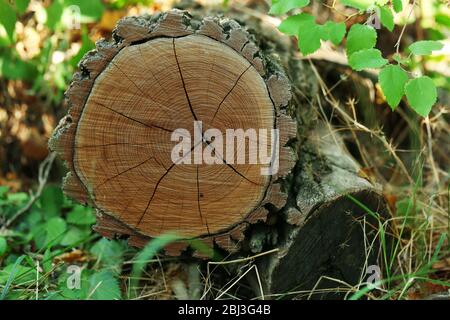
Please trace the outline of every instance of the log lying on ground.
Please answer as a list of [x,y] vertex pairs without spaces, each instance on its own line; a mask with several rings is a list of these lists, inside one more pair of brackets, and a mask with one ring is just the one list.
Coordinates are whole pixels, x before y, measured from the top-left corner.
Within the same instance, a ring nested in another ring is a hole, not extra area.
[[[63,187],[66,194],[82,203],[88,203],[97,208],[98,216],[96,230],[107,238],[127,237],[130,245],[143,246],[150,239],[171,231],[236,255],[260,252],[277,246],[281,251],[262,260],[260,265],[267,292],[278,292],[300,285],[310,288],[320,276],[340,270],[339,278],[348,278],[351,283],[367,262],[359,258],[365,253],[361,236],[362,228],[357,229],[351,219],[364,217],[363,211],[346,195],[352,195],[374,211],[383,212],[382,199],[371,184],[357,175],[358,167],[347,154],[338,137],[325,143],[318,138],[331,135],[318,127],[315,106],[303,98],[314,96],[315,80],[307,78],[308,69],[293,56],[287,39],[275,39],[263,34],[252,34],[234,20],[215,17],[195,19],[186,12],[176,10],[154,16],[122,19],[115,30],[112,42],[99,41],[96,50],[86,55],[67,92],[70,111],[57,127],[49,144],[65,161],[69,170]],[[210,129],[225,133],[227,129],[254,129],[270,142],[274,136],[274,153],[270,163],[248,162],[251,158],[258,159],[260,150],[250,149],[250,142],[235,146],[229,158],[218,146],[220,142]],[[176,256],[186,252],[199,256],[206,256],[201,252],[192,252],[187,241],[171,243],[166,249],[166,254]],[[188,142],[188,151],[174,161],[174,130],[179,141]],[[194,161],[200,153],[209,154],[212,164]],[[238,164],[232,161],[244,153],[247,162]],[[269,168],[276,168],[272,175],[262,174]],[[270,135],[271,129],[278,129],[279,135]],[[298,272],[301,265],[306,267]]]

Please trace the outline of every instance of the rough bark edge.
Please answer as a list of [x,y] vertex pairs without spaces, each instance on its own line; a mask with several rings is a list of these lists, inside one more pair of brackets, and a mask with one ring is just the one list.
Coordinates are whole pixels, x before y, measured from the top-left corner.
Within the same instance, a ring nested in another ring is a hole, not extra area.
[[[63,118],[49,141],[49,148],[57,153],[65,163],[69,171],[63,183],[63,191],[70,197],[84,204],[95,204],[88,191],[78,176],[73,163],[74,147],[77,125],[96,78],[122,48],[159,37],[179,37],[195,34],[207,36],[230,47],[247,59],[263,78],[275,109],[275,128],[280,129],[280,139],[279,170],[273,177],[262,203],[241,222],[220,234],[200,238],[207,246],[215,245],[231,253],[239,251],[244,237],[244,232],[248,225],[266,220],[268,212],[266,205],[272,205],[280,209],[286,202],[287,194],[281,190],[279,179],[287,176],[295,165],[297,156],[287,145],[290,140],[296,137],[296,123],[287,113],[286,108],[291,98],[291,90],[289,81],[279,65],[265,55],[258,47],[253,36],[235,20],[215,17],[206,17],[201,20],[195,19],[185,11],[175,9],[168,12],[152,16],[136,17],[128,17],[119,21],[113,33],[113,42],[101,40],[96,43],[96,48],[85,55],[79,64],[80,71],[76,72],[68,89],[65,94],[70,109],[67,116]],[[126,236],[130,245],[140,247],[144,246],[150,239],[127,226],[111,215],[98,210],[98,220],[95,230],[108,238]],[[167,255],[178,256],[189,247],[186,243],[176,242],[165,248]],[[198,256],[205,257],[200,252]]]

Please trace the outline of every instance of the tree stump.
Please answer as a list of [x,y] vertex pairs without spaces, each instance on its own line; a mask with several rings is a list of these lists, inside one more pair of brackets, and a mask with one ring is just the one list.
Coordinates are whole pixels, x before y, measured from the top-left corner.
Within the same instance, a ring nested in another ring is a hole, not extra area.
[[[363,210],[345,196],[352,195],[374,211],[385,212],[384,203],[372,184],[358,176],[358,166],[347,153],[338,136],[331,140],[322,138],[330,135],[317,120],[315,105],[304,98],[314,96],[315,81],[308,78],[310,71],[297,59],[288,39],[281,37],[274,30],[251,32],[234,20],[218,17],[194,18],[185,11],[174,10],[160,15],[122,19],[114,30],[112,43],[104,40],[97,42],[96,49],[85,56],[66,94],[70,109],[68,115],[62,119],[49,143],[50,148],[59,154],[69,169],[63,187],[66,194],[79,202],[93,205],[97,210],[97,231],[108,238],[127,237],[130,245],[143,246],[150,239],[172,231],[185,239],[195,239],[207,245],[235,255],[261,252],[266,249],[279,248],[278,252],[259,261],[266,292],[280,292],[296,286],[311,287],[321,275],[332,274],[353,282],[367,263],[360,241],[365,234],[352,222],[366,216]],[[185,252],[205,258],[203,252],[192,252],[187,241],[180,240],[165,247],[166,255],[178,256]],[[357,250],[338,249],[346,241]],[[303,263],[308,271],[298,272],[298,263]]]

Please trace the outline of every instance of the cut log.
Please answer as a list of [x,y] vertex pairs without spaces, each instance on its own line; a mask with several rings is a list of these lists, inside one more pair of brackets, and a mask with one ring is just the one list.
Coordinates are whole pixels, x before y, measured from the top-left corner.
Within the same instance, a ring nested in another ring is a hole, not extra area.
[[[68,117],[63,120],[49,145],[67,161],[70,172],[63,187],[67,194],[82,202],[89,202],[99,210],[100,218],[96,230],[110,237],[120,233],[128,235],[132,244],[143,244],[150,238],[169,232],[175,232],[183,238],[198,238],[210,245],[215,242],[229,251],[235,251],[246,225],[265,219],[267,212],[263,207],[269,203],[282,204],[286,197],[274,183],[277,178],[287,175],[295,163],[294,154],[284,145],[296,135],[295,123],[286,113],[285,108],[290,98],[289,85],[282,73],[265,68],[248,33],[233,21],[228,22],[231,29],[227,31],[217,20],[207,19],[195,30],[187,13],[175,10],[152,19],[127,18],[121,21],[115,31],[115,43],[97,43],[97,50],[87,55],[81,63],[81,72],[76,74],[67,94],[71,108]],[[263,150],[275,156],[272,162],[260,162],[262,150],[257,150],[261,139],[267,142],[275,141],[276,147]],[[177,254],[185,247],[179,243],[168,247],[169,253]],[[277,165],[273,175],[264,174],[272,165]]]
[[[297,288],[311,289],[322,276],[334,277],[352,284],[359,280],[365,266],[376,262],[377,244],[369,254],[364,244],[375,239],[377,222],[366,213],[371,210],[382,219],[386,214],[386,207],[378,189],[368,181],[358,176],[359,167],[347,152],[339,136],[318,121],[315,100],[317,84],[308,66],[298,59],[289,39],[281,36],[274,30],[253,23],[251,34],[246,27],[234,20],[216,17],[195,18],[184,11],[175,10],[155,16],[126,18],[117,23],[112,42],[98,41],[96,50],[85,55],[66,95],[71,110],[55,130],[48,145],[66,162],[69,172],[62,187],[69,197],[97,208],[97,231],[108,238],[127,237],[130,245],[142,247],[152,238],[172,231],[185,239],[195,239],[207,245],[235,255],[248,255],[275,248],[280,250],[259,260],[258,267],[262,275],[264,293],[280,293]],[[204,252],[192,252],[188,241],[180,240],[164,248],[167,255],[178,256],[184,252],[205,258]],[[238,136],[239,129],[246,139],[228,140],[227,129]]]

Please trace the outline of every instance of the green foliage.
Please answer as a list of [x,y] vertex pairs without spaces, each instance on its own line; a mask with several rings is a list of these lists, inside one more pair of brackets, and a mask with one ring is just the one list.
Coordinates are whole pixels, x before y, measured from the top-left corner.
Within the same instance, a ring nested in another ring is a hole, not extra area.
[[319,49],[321,45],[322,30],[320,25],[316,24],[313,17],[311,16],[303,22],[300,27],[298,33],[298,44],[299,48],[305,55],[313,53]]
[[91,23],[100,20],[103,14],[105,8],[101,0],[91,0],[87,1],[83,0],[64,0],[64,6],[65,10],[64,15],[67,17],[70,13],[70,6],[76,6],[79,8],[81,16],[81,23]]
[[382,90],[390,107],[391,107],[394,111],[399,104],[404,94],[405,86],[408,80],[408,75],[400,66],[391,64],[382,69],[379,75],[379,82]]
[[[78,0],[53,0],[43,7],[38,7],[34,17],[47,28],[41,32],[53,34],[45,39],[38,55],[31,59],[22,59],[17,52],[15,44],[16,38],[15,33],[16,21],[21,21],[28,8],[30,0],[18,0],[14,1],[0,0],[0,77],[12,80],[23,80],[33,84],[31,91],[36,95],[44,97],[55,104],[59,104],[63,97],[63,93],[78,63],[84,54],[95,47],[89,38],[85,24],[99,21],[105,10],[105,3],[101,0],[92,0],[88,1]],[[64,57],[64,61],[55,63],[52,59],[55,52],[64,53],[68,52],[71,35],[74,27],[79,27],[74,19],[74,15],[80,13],[81,33],[81,49],[73,55]],[[134,1],[138,3],[146,3],[150,1]],[[126,0],[125,5],[131,2]]]
[[15,3],[17,11],[20,14],[24,14],[26,11],[30,2],[30,0],[15,0]]
[[425,76],[410,80],[406,85],[405,88],[406,95],[411,106],[418,114],[424,117],[428,115],[431,110],[432,106],[436,103],[437,96],[437,92],[436,87],[432,79],[426,76]]
[[393,7],[395,12],[398,13],[402,11],[403,9],[403,5],[402,0],[394,0],[392,1],[393,3]]
[[346,32],[346,27],[344,22],[336,23],[331,21],[327,21],[324,25],[323,28],[323,32],[322,39],[325,40],[329,40],[335,45],[339,45],[342,41],[345,36]]
[[394,22],[394,17],[392,11],[393,10],[389,7],[379,7],[380,17],[379,17],[381,22],[389,31],[393,31],[395,23]]
[[350,29],[347,38],[347,42],[346,46],[347,54],[350,57],[354,53],[361,50],[369,49],[374,48],[377,40],[377,34],[374,28],[370,26],[358,24],[354,24]]
[[[108,240],[93,233],[92,226],[96,220],[92,208],[74,204],[64,196],[59,187],[50,185],[45,187],[40,197],[26,214],[21,217],[14,229],[14,233],[0,236],[0,293],[4,299],[27,298],[35,299],[34,293],[25,289],[31,286],[35,286],[39,276],[39,284],[47,289],[39,292],[39,299],[121,299],[122,295],[120,283],[120,277],[125,259],[125,255],[135,254],[135,250],[128,247],[125,241]],[[91,258],[80,265],[81,270],[81,281],[79,289],[69,288],[67,282],[70,275],[67,271],[68,264],[57,264],[54,259],[63,253],[72,251],[75,247],[83,251]],[[9,219],[30,200],[27,193],[10,193],[7,186],[0,186],[0,219]],[[29,255],[18,256],[17,252],[23,252],[23,245],[28,253],[32,248],[36,250]]]
[[34,228],[32,232],[34,241],[38,249],[44,249],[48,247],[51,247],[62,239],[67,228],[67,224],[62,218],[58,217],[53,217],[41,224]]
[[317,24],[313,16],[305,13],[301,13],[290,17],[285,20],[280,24],[279,29],[280,31],[289,35],[294,35],[298,36],[298,42],[299,48],[303,54],[309,54],[313,53],[319,49],[321,45],[321,40],[329,40],[336,45],[340,43],[344,37],[346,32],[344,23],[337,23],[330,21],[323,25]]
[[60,188],[56,186],[47,186],[43,191],[39,200],[39,204],[44,216],[48,218],[57,216],[60,212],[64,202],[64,197],[62,193]]
[[371,68],[380,68],[387,64],[388,60],[384,59],[380,50],[376,49],[363,49],[365,50],[360,50],[352,54],[349,59],[349,63],[352,68],[357,71],[360,71],[364,69]]
[[0,0],[0,24],[4,27],[11,44],[14,40],[14,38],[15,24],[17,19],[15,10],[13,8],[6,0]]
[[7,246],[7,242],[5,238],[1,236],[0,237],[0,257],[1,257],[6,253],[8,248]]
[[371,7],[375,4],[375,0],[341,0],[341,3],[347,6],[361,10],[366,10]]
[[286,19],[282,21],[278,28],[280,31],[288,35],[298,35],[299,29],[305,24],[311,23],[311,21],[314,21],[314,17],[308,14],[303,13],[297,15],[291,16]]
[[272,6],[269,13],[271,14],[278,15],[284,14],[292,9],[297,8],[301,8],[306,6],[309,4],[310,0],[273,0],[272,2]]
[[133,262],[134,262],[131,276],[132,281],[131,282],[131,288],[137,287],[138,281],[144,271],[145,266],[148,264],[149,260],[153,258],[163,247],[172,242],[180,239],[180,237],[174,234],[166,234],[161,236],[150,241],[135,258]]
[[[440,83],[443,87],[448,85],[445,77],[434,75],[434,80],[428,77],[422,77],[415,79],[410,79],[409,73],[404,69],[417,65],[416,57],[423,56],[428,56],[434,51],[442,50],[443,44],[438,40],[425,40],[416,42],[410,45],[408,49],[412,54],[404,58],[399,52],[393,55],[392,60],[398,65],[390,63],[376,47],[377,41],[377,32],[372,26],[356,23],[351,26],[347,34],[345,47],[350,67],[356,71],[361,71],[365,69],[377,69],[384,68],[380,71],[379,78],[380,86],[391,109],[396,110],[406,92],[407,100],[411,108],[424,117],[428,115],[436,101],[437,94],[436,83]],[[330,41],[335,45],[339,45],[345,37],[346,31],[345,24],[328,21],[322,25],[317,23],[314,16],[304,13],[287,17],[280,23],[279,30],[285,34],[297,37],[300,51],[305,55],[313,53],[321,47],[321,41]],[[382,25],[390,31],[394,31],[395,24],[393,10],[397,13],[403,10],[402,0],[341,0],[340,3],[358,10],[377,13]],[[302,8],[308,5],[308,1],[274,1],[270,13],[275,14],[284,14],[295,8]],[[441,14],[439,20],[444,25],[448,25],[450,20],[447,16]],[[436,30],[432,30],[437,39],[444,39],[445,35]]]
[[[110,2],[113,8],[116,9],[123,9],[124,7],[138,5],[148,6],[152,4],[153,2],[153,0],[111,0]],[[224,5],[227,5],[228,0],[224,0]]]
[[123,260],[124,253],[126,249],[126,245],[122,242],[114,241],[103,238],[96,242],[89,251],[95,256],[96,256],[97,260],[103,264],[105,268],[118,274],[120,273],[121,267]]
[[[0,271],[0,284],[6,284],[10,280],[16,285],[22,285],[30,283],[34,280],[36,275],[34,270],[30,267],[26,266],[13,264],[9,264],[4,268]],[[16,279],[15,283],[14,279]]]
[[96,220],[91,208],[82,206],[80,205],[75,205],[75,207],[68,213],[67,218],[67,222],[71,223],[75,225],[81,225],[81,226],[94,224]]
[[426,41],[418,41],[410,45],[409,48],[412,54],[419,56],[425,55],[429,55],[434,51],[441,50],[443,47],[443,43],[436,41],[424,40]]
[[119,284],[117,279],[111,271],[103,270],[98,273],[94,273],[89,279],[89,285],[90,285],[88,290],[90,299],[99,300],[116,300],[121,299],[121,292]]

